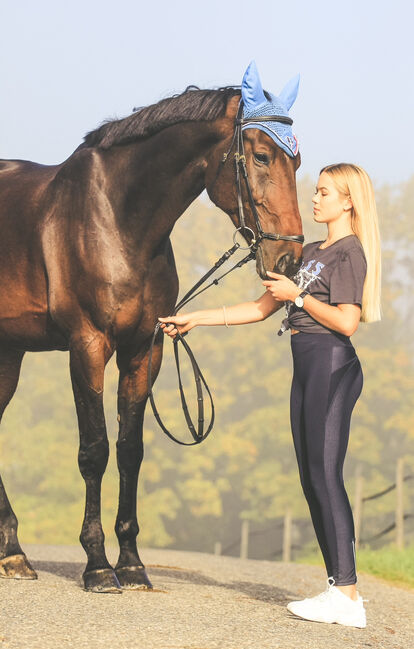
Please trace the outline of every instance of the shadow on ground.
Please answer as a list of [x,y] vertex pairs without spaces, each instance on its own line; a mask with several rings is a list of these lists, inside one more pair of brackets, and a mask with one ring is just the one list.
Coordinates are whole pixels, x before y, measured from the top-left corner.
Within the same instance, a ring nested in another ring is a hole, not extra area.
[[36,571],[43,571],[66,579],[72,581],[80,582],[81,580],[82,574],[85,568],[85,564],[81,562],[68,562],[46,561],[31,561],[31,564]]
[[[287,602],[298,597],[294,592],[265,584],[243,581],[222,582],[207,576],[198,571],[186,570],[175,567],[171,569],[167,566],[147,566],[148,575],[156,586],[157,579],[163,578],[161,588],[167,588],[175,582],[186,583],[203,586],[212,586],[240,592],[250,599],[280,606],[286,606]],[[82,574],[84,570],[84,563],[78,562],[33,561],[32,564],[36,571],[43,571],[75,582],[80,585],[82,581]]]

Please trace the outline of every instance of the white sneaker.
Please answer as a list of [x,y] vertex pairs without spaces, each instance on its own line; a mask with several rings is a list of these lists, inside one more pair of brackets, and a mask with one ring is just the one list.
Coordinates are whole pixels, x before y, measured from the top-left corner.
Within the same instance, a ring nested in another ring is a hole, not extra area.
[[308,620],[329,623],[336,623],[347,626],[362,628],[366,628],[366,614],[362,598],[358,593],[358,598],[355,602],[334,585],[334,580],[331,576],[327,581],[327,589],[322,593],[312,598],[307,598],[303,600],[291,602],[287,605],[288,610],[295,615]]

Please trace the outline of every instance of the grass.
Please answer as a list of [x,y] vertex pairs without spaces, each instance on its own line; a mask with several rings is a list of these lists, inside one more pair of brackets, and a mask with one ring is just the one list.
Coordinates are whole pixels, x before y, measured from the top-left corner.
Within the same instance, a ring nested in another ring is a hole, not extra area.
[[[365,548],[358,550],[357,555],[357,568],[358,572],[372,575],[392,583],[397,586],[414,589],[414,544],[413,544],[399,551],[395,546],[387,546],[376,550]],[[323,564],[322,557],[319,551],[305,555],[297,560],[298,562],[316,565]]]

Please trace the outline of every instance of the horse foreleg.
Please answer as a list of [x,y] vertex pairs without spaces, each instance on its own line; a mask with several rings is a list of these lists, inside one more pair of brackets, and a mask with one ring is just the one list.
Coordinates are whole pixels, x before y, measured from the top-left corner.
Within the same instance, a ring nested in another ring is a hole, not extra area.
[[[118,394],[119,436],[117,444],[117,458],[120,477],[119,508],[115,526],[120,548],[119,558],[115,570],[122,587],[126,589],[150,589],[152,586],[138,553],[136,540],[139,530],[137,519],[137,487],[139,471],[143,457],[143,424],[144,412],[147,399],[147,385],[148,351],[144,350],[133,359],[125,358],[123,354],[118,354],[118,363],[120,374]],[[154,347],[152,360],[154,381],[158,373],[161,361],[162,341]]]
[[103,406],[103,391],[104,369],[107,361],[104,341],[97,336],[91,339],[78,341],[71,347],[70,358],[71,377],[79,425],[80,443],[78,458],[79,468],[86,485],[86,498],[85,511],[80,538],[81,543],[87,555],[87,564],[83,577],[85,590],[97,592],[122,592],[115,574],[107,559],[104,546],[104,535],[101,522],[101,482],[108,462],[109,448]]
[[[0,477],[0,577],[19,579],[37,579],[37,575],[31,566],[20,546],[17,535],[18,522],[9,501]],[[22,360],[24,353],[17,351],[0,349],[0,421],[6,407],[14,394],[18,382]]]

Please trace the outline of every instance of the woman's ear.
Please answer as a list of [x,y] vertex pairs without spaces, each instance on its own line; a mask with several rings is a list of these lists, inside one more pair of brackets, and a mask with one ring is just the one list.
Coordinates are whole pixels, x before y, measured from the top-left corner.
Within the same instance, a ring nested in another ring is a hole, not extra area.
[[347,199],[346,203],[344,204],[343,209],[345,211],[351,210],[353,207],[352,201],[350,196],[348,196]]

